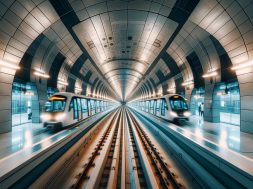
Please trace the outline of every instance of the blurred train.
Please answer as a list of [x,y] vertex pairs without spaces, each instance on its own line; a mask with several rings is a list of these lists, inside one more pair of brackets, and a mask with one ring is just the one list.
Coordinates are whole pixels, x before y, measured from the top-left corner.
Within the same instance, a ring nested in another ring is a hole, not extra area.
[[189,116],[191,115],[185,98],[179,95],[175,94],[167,95],[160,97],[153,98],[141,100],[137,100],[130,102],[130,106],[134,107],[135,108],[152,114],[158,117],[160,117],[167,120],[177,122],[181,120],[189,120]]
[[116,102],[108,100],[102,99],[98,99],[75,94],[66,92],[60,92],[62,93],[57,93],[51,96],[48,100],[45,105],[45,112],[41,116],[42,122],[43,120],[44,127],[55,129],[55,130],[71,126],[93,115],[106,110],[115,106]]

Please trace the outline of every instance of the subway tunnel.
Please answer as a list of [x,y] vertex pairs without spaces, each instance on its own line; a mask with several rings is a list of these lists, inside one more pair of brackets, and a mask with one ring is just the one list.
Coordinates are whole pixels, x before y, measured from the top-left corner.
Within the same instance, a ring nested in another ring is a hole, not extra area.
[[[19,0],[0,0],[0,168],[0,188],[136,188],[180,188],[249,188],[253,186],[253,159],[253,67],[253,0],[247,0]],[[71,171],[64,167],[64,159],[74,159],[73,154],[82,154],[86,162],[83,173],[75,173],[80,169],[73,166]],[[75,182],[65,172],[81,175]],[[168,160],[175,168],[175,172],[168,169],[164,159]],[[104,154],[102,160],[91,155],[88,162],[88,154]],[[57,175],[63,180],[68,177],[68,184],[57,180]],[[82,145],[88,146],[85,152],[78,151]],[[86,144],[88,139],[96,143],[96,148],[91,144]],[[101,162],[101,168],[92,172],[94,165],[99,167]],[[96,151],[89,152],[92,145]],[[159,152],[166,158],[159,158]],[[154,162],[148,167],[147,162]],[[112,136],[112,142],[107,140]],[[130,157],[137,157],[134,161]],[[117,171],[108,173],[112,169]],[[150,174],[155,170],[154,176]],[[184,171],[183,166],[189,171]],[[160,150],[157,155],[156,149]]]

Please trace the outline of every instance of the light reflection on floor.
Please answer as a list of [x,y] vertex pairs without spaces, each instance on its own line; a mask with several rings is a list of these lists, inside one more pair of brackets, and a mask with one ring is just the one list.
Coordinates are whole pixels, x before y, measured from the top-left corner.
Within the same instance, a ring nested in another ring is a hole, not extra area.
[[238,126],[228,124],[224,123],[214,123],[203,121],[203,119],[198,117],[199,116],[192,116],[190,120],[190,123],[183,125],[183,128],[188,130],[195,134],[196,137],[201,139],[197,141],[200,142],[202,141],[200,140],[205,138],[217,144],[221,147],[226,149],[230,149],[234,151],[239,152],[251,158],[253,158],[253,135],[251,134],[240,132],[240,127]]
[[46,131],[42,124],[30,123],[26,123],[12,128],[12,132],[1,134],[0,135],[0,143],[1,141],[0,150],[0,159],[10,154],[22,149],[31,147],[34,143],[36,143],[49,136],[50,136],[50,133]]

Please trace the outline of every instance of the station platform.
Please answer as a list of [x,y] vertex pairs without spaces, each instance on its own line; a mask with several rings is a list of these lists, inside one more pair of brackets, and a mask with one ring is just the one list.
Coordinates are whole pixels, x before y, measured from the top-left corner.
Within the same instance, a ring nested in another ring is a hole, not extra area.
[[234,151],[246,157],[253,159],[253,134],[245,133],[240,131],[240,126],[228,124],[226,123],[213,123],[205,121],[204,122],[202,117],[196,116],[191,116],[190,121],[187,123],[183,125],[183,128],[190,131],[200,138],[207,139],[213,142],[222,148],[229,149]]
[[0,160],[5,157],[20,150],[33,146],[35,143],[39,142],[48,137],[52,135],[52,132],[48,131],[44,128],[42,123],[26,123],[24,124],[18,125],[13,127],[11,132],[2,134],[0,134],[0,144],[1,142],[0,151]]
[[[32,147],[42,143],[49,142],[54,137],[58,137],[60,140],[63,136],[65,137],[72,133],[75,128],[70,129],[72,128],[64,129],[59,131],[55,131],[43,127],[43,123],[33,123],[29,122],[31,123],[25,123],[20,125],[16,125],[12,127],[12,131],[8,133],[6,133],[0,134],[0,144],[1,142],[0,151],[0,165],[2,160],[9,158],[11,156],[15,155],[15,153],[28,149],[31,149]],[[98,117],[102,116],[106,113],[108,113],[108,110],[104,113],[95,115],[89,118],[87,118],[87,124],[93,120],[98,118]]]

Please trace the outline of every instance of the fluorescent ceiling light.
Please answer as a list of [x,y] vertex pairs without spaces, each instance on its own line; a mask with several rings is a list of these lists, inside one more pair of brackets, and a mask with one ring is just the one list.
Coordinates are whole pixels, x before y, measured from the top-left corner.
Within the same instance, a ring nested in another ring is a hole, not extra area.
[[58,80],[58,84],[65,85],[63,86],[68,86],[68,82],[62,80]]
[[215,76],[219,75],[218,74],[215,70],[214,72],[212,72],[205,74],[201,77],[206,78],[207,78]]
[[183,82],[182,85],[183,86],[191,85],[195,83],[192,81],[186,81],[188,82]]
[[45,78],[50,78],[50,76],[44,73],[37,71],[36,72],[35,70],[34,75],[39,76]]
[[80,88],[76,87],[75,90],[81,92],[83,90]]
[[160,92],[156,94],[159,96],[162,96],[163,94],[164,93]]
[[231,70],[236,70],[244,68],[251,66],[253,66],[253,61],[249,61],[247,62],[238,64],[232,67]]
[[175,92],[175,88],[170,88],[166,91],[169,92]]
[[13,69],[18,70],[21,68],[13,63],[9,62],[5,60],[0,59],[0,65],[4,67]]

